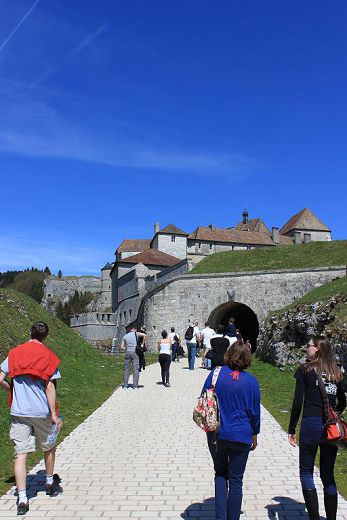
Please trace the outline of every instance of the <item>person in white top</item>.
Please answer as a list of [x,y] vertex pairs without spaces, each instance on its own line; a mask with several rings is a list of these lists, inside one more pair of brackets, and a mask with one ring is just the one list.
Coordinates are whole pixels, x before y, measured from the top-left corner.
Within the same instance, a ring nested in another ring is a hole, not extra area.
[[177,332],[175,332],[175,328],[173,327],[171,327],[171,331],[168,336],[168,337],[171,341],[172,349],[172,362],[175,362],[177,358],[178,363],[179,362],[179,358],[177,354],[179,345],[180,338]]
[[159,361],[161,368],[161,372],[162,382],[165,387],[170,387],[169,376],[170,378],[169,369],[171,362],[171,352],[172,342],[168,335],[167,330],[162,330],[161,337],[158,342],[157,349],[159,352]]
[[214,329],[210,328],[209,324],[207,321],[205,324],[205,328],[201,330],[202,343],[203,347],[202,366],[204,368],[211,368],[211,360],[206,358],[205,357],[206,352],[211,348],[210,341],[210,340],[215,334],[215,333]]

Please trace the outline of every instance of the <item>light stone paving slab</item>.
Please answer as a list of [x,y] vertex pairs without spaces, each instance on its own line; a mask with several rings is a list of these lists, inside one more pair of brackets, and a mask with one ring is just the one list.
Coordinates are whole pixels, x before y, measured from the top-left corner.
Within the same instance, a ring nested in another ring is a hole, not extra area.
[[[36,519],[110,520],[114,519],[147,520],[214,519],[214,498],[213,469],[204,434],[192,421],[192,410],[208,372],[197,367],[194,372],[186,370],[186,361],[171,365],[171,389],[160,385],[160,368],[158,364],[149,366],[141,373],[140,384],[144,386],[137,390],[120,388],[97,410],[58,446],[56,470],[62,478],[63,494],[51,499],[44,494],[44,467],[42,461],[31,471],[28,479],[29,491],[33,496],[30,500],[30,510],[25,518]],[[250,454],[244,480],[244,496],[241,520],[298,520],[307,518],[301,493],[298,471],[298,450],[290,447],[285,433],[269,413],[262,407],[262,424],[258,448]],[[0,519],[7,520],[17,516],[14,488],[0,499]],[[338,520],[347,520],[347,502],[339,496],[339,509]],[[323,493],[317,474],[316,479],[323,519]]]

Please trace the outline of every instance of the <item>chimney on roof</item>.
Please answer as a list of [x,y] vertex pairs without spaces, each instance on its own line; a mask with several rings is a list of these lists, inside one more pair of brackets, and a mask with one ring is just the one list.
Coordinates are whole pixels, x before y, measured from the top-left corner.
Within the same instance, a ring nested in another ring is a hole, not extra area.
[[280,243],[279,234],[279,228],[277,227],[272,227],[272,239],[275,244],[279,244]]
[[212,224],[209,224],[208,227],[212,232],[215,228],[216,227]]
[[248,220],[248,213],[247,209],[244,209],[242,216],[243,216],[243,224],[246,224]]
[[158,233],[159,231],[159,223],[155,223],[154,228],[154,235]]

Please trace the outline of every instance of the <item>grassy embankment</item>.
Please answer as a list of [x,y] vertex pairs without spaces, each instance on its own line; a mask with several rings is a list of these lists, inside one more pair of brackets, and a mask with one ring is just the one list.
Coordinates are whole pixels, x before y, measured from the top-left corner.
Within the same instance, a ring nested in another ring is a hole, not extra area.
[[[312,290],[297,300],[292,304],[287,306],[282,309],[277,310],[272,314],[282,314],[286,309],[295,308],[300,304],[312,304],[319,301],[329,300],[337,295],[343,295],[347,297],[347,276],[336,279]],[[336,304],[334,308],[334,313],[335,315],[333,324],[335,329],[343,324],[347,324],[347,307],[346,302],[341,302]]]
[[[281,370],[269,364],[263,362],[255,358],[250,371],[259,381],[261,387],[262,403],[275,418],[283,428],[287,431],[293,394],[294,393],[295,381],[293,377],[294,368],[288,368]],[[309,304],[329,298],[338,294],[347,295],[347,277],[335,280],[320,287],[314,289],[295,302],[291,307],[297,307],[299,303]],[[347,450],[339,450],[335,470],[335,475],[339,491],[343,496],[347,498]],[[347,323],[347,311],[346,304],[340,304],[335,319],[342,323]]]
[[[118,385],[122,382],[122,372],[123,364],[122,357],[105,355],[93,348],[88,343],[62,322],[47,312],[33,300],[23,294],[8,290],[0,290],[0,363],[4,360],[9,349],[28,340],[31,326],[33,322],[42,320],[48,323],[51,332],[45,343],[60,357],[61,361],[60,367],[62,378],[58,385],[58,396],[61,412],[63,416],[64,427],[60,435],[60,441],[107,399]],[[9,411],[7,405],[7,394],[0,388],[0,494],[4,493],[11,485],[13,448],[8,436],[10,421]],[[40,452],[29,455],[29,465],[33,466],[41,457]],[[99,434],[102,442],[102,426]]]
[[347,259],[347,240],[338,240],[340,241],[322,242],[312,242],[307,244],[293,245],[285,245],[241,251],[233,251],[218,253],[212,255],[205,258],[193,268],[190,274],[201,274],[231,272],[254,271],[279,269],[308,268],[339,265],[346,265]]

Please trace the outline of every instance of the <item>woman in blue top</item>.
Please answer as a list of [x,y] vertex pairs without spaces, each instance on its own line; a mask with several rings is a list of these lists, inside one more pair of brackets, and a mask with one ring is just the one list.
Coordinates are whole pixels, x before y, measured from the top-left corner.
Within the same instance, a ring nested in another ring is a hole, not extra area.
[[[257,435],[260,429],[260,391],[258,381],[244,370],[251,365],[252,353],[248,345],[242,341],[237,341],[227,349],[224,358],[226,365],[221,367],[215,388],[219,406],[221,423],[216,438],[216,444],[212,444],[214,434],[208,434],[209,447],[213,459],[215,474],[215,506],[216,520],[239,520],[241,511],[243,475],[246,467],[249,451],[255,449],[257,445]],[[213,370],[206,380],[203,389],[211,389]]]

